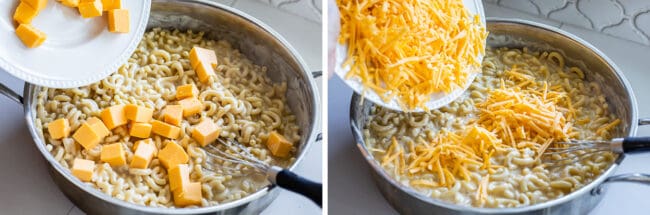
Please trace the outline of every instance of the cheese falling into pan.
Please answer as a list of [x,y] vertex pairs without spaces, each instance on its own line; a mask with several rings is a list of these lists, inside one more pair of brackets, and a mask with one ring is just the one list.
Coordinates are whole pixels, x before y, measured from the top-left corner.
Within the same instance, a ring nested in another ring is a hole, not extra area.
[[365,90],[373,90],[386,102],[396,98],[403,110],[412,110],[418,107],[428,111],[424,104],[430,100],[432,93],[448,93],[463,86],[472,73],[479,72],[481,63],[478,57],[484,54],[487,33],[478,15],[471,16],[461,0],[450,1],[434,0],[405,0],[401,1],[381,0],[337,0],[341,16],[341,31],[339,42],[348,44],[347,58],[344,65],[351,67],[345,78],[359,78],[364,86]]

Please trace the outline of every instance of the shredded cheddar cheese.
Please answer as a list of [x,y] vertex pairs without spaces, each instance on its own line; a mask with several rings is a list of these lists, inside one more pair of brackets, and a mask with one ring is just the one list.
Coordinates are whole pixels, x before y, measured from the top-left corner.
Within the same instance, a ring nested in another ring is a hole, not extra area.
[[436,174],[439,180],[437,183],[421,181],[412,181],[411,184],[417,186],[446,186],[451,187],[457,179],[468,180],[470,171],[468,165],[476,165],[491,172],[492,170],[489,159],[497,149],[501,147],[501,142],[494,133],[478,126],[470,126],[467,129],[455,132],[442,131],[433,141],[415,146],[412,152],[407,168],[409,174],[416,174],[422,172],[428,172]]
[[[492,206],[490,186],[503,181],[494,175],[506,167],[511,168],[515,165],[544,165],[542,157],[548,148],[565,147],[557,142],[567,142],[574,139],[598,137],[607,138],[623,121],[614,117],[604,117],[600,114],[590,113],[584,108],[592,108],[595,100],[604,102],[604,97],[589,98],[586,93],[577,93],[583,86],[576,87],[566,78],[559,80],[548,79],[549,74],[544,75],[544,69],[538,72],[520,64],[511,64],[509,68],[499,68],[496,72],[501,80],[495,84],[492,79],[479,95],[472,99],[470,115],[461,116],[460,121],[431,121],[440,131],[431,130],[417,131],[423,133],[394,135],[390,141],[387,150],[375,155],[381,156],[380,164],[386,169],[394,171],[393,175],[399,180],[407,179],[410,186],[427,190],[445,187],[450,189],[468,181],[473,184],[469,190],[473,192],[472,205]],[[560,77],[570,74],[583,79],[585,74],[577,67],[566,68],[558,73]],[[558,65],[564,66],[564,61],[560,54],[542,54]],[[416,114],[406,118],[410,124],[412,116],[419,120]],[[421,127],[421,125],[406,124],[405,126]],[[440,110],[443,114],[454,111]],[[436,116],[440,113],[431,112]],[[590,86],[595,91],[599,90]]]
[[475,198],[479,203],[480,205],[484,205],[487,198],[488,185],[490,177],[490,175],[488,174],[482,178],[478,186]]
[[[498,137],[502,139],[505,144],[514,148],[529,147],[533,147],[540,156],[552,141],[568,141],[571,136],[570,134],[573,130],[572,124],[567,121],[565,114],[558,105],[559,101],[566,102],[567,95],[560,87],[557,91],[549,89],[548,84],[544,81],[542,87],[530,87],[520,88],[515,86],[506,88],[502,79],[502,85],[500,89],[492,90],[485,101],[476,105],[480,112],[479,117],[476,123],[487,129],[496,133]],[[506,72],[517,78],[521,78],[526,76],[516,73],[516,68]]]
[[337,0],[341,16],[341,31],[339,42],[348,44],[347,59],[343,66],[351,66],[346,78],[355,77],[360,79],[366,90],[373,90],[387,102],[395,98],[403,110],[411,110],[419,107],[428,110],[424,105],[434,93],[447,93],[464,86],[471,73],[480,72],[480,63],[477,57],[484,54],[487,33],[478,15],[472,17],[464,6],[461,0],[448,1],[436,0],[403,0],[399,1],[385,0]]

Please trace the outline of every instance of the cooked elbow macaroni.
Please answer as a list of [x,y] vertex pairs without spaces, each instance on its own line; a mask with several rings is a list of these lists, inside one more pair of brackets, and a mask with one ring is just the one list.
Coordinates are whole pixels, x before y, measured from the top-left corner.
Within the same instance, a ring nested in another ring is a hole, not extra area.
[[[103,108],[118,104],[134,104],[156,109],[154,117],[159,119],[161,108],[175,100],[176,86],[194,83],[201,92],[197,98],[203,102],[203,110],[200,114],[185,118],[181,124],[181,136],[176,142],[184,147],[190,157],[190,177],[193,182],[201,182],[203,197],[201,206],[209,206],[240,199],[269,184],[264,176],[249,173],[249,167],[214,159],[215,165],[208,164],[206,151],[190,136],[191,127],[205,118],[213,119],[222,130],[221,137],[235,139],[246,146],[254,156],[267,163],[285,167],[294,162],[296,148],[292,148],[290,159],[273,158],[263,141],[271,131],[279,132],[295,145],[300,141],[299,129],[295,117],[288,106],[285,94],[287,87],[286,83],[273,83],[266,74],[267,68],[256,65],[225,41],[215,41],[203,38],[204,33],[184,32],[155,29],[145,34],[143,40],[128,62],[115,73],[99,82],[84,87],[69,89],[43,89],[37,93],[37,111],[36,126],[46,141],[46,147],[63,167],[70,168],[75,157],[97,162],[91,182],[86,183],[117,199],[148,206],[173,207],[173,200],[169,188],[166,170],[155,156],[147,169],[130,169],[126,166],[114,168],[100,160],[101,145],[120,143],[125,147],[127,163],[131,161],[134,153],[132,147],[137,138],[130,138],[124,126],[118,127],[99,146],[85,151],[71,137],[56,141],[47,132],[47,124],[58,118],[67,118],[73,131],[88,118],[98,115]],[[219,64],[215,71],[217,75],[212,77],[207,84],[199,81],[189,62],[189,52],[194,45],[215,50],[218,57]],[[165,143],[165,138],[152,133],[152,138],[159,150]],[[236,173],[221,171],[236,169]]]
[[[611,138],[618,130],[617,126],[619,121],[615,115],[610,113],[605,97],[597,83],[586,80],[583,71],[576,67],[566,67],[563,56],[555,52],[532,52],[526,49],[510,49],[502,48],[493,50],[489,49],[483,63],[483,72],[461,98],[438,110],[422,113],[405,113],[375,106],[371,108],[371,112],[364,131],[365,143],[377,161],[392,177],[406,186],[412,187],[423,195],[466,206],[499,208],[524,206],[536,204],[564,196],[588,184],[610,166],[616,158],[615,154],[607,152],[596,153],[577,162],[553,168],[543,165],[536,157],[538,152],[527,147],[510,147],[503,150],[497,150],[489,160],[495,171],[491,172],[477,164],[468,164],[469,176],[467,180],[458,179],[450,186],[438,185],[439,175],[427,171],[412,173],[402,167],[413,159],[412,149],[434,139],[442,130],[453,131],[462,130],[477,118],[478,111],[475,105],[485,101],[491,90],[500,87],[502,78],[507,86],[531,84],[521,80],[507,79],[505,72],[516,66],[518,72],[534,77],[535,81],[545,81],[551,86],[561,88],[573,102],[574,114],[566,120],[574,125],[569,139],[588,140],[602,140]],[[391,150],[392,138],[397,140],[397,148],[404,151],[404,159],[385,159]],[[551,159],[562,159],[560,155]]]

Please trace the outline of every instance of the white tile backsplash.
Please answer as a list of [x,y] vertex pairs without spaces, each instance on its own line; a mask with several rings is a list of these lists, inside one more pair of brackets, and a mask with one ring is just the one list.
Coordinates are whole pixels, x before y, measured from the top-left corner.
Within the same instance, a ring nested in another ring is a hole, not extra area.
[[650,1],[644,0],[484,0],[484,4],[491,4],[525,13],[565,24],[610,35],[619,38],[650,46]]
[[[315,22],[321,24],[322,8],[322,0],[257,0],[269,4],[275,7],[301,17],[310,21]],[[240,1],[252,1],[250,0],[237,0]]]

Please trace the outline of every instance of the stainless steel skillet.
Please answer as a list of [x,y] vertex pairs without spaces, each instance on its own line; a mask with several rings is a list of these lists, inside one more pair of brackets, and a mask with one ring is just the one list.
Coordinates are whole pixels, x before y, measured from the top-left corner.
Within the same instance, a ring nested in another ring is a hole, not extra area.
[[[404,214],[585,214],[595,207],[602,198],[605,192],[605,184],[609,182],[636,182],[650,185],[650,175],[642,174],[630,174],[613,176],[614,171],[623,160],[625,156],[621,156],[599,176],[589,184],[563,197],[539,204],[514,208],[482,208],[462,206],[421,195],[411,188],[403,185],[389,176],[373,157],[364,142],[363,131],[370,109],[374,104],[361,100],[361,96],[355,94],[352,98],[350,110],[350,121],[353,135],[362,155],[366,160],[371,168],[373,178],[382,194],[397,211]],[[533,50],[549,50],[558,51],[565,56],[574,57],[567,59],[568,64],[575,65],[586,71],[587,79],[598,83],[605,93],[611,112],[617,115],[622,121],[619,132],[616,136],[635,136],[639,125],[650,124],[650,118],[639,119],[637,105],[631,86],[616,65],[600,51],[585,41],[565,31],[550,26],[529,21],[513,19],[487,18],[487,29],[490,33],[487,42],[488,46],[518,48],[527,47]]]
[[[276,32],[260,21],[236,9],[209,0],[153,0],[148,28],[156,27],[185,30],[204,31],[208,38],[223,39],[228,41],[256,64],[266,66],[273,81],[286,81],[288,85],[287,94],[289,105],[296,115],[301,131],[301,140],[296,161],[288,169],[293,170],[302,159],[312,143],[318,140],[319,133],[315,128],[320,122],[320,102],[314,79],[319,73],[312,74],[297,52]],[[115,199],[97,190],[86,185],[71,175],[69,170],[57,163],[45,147],[45,141],[35,127],[36,93],[42,88],[27,83],[21,96],[0,84],[0,92],[23,106],[28,127],[36,146],[49,164],[50,174],[63,193],[81,209],[89,214],[258,214],[274,200],[280,192],[275,186],[266,187],[239,200],[214,206],[199,208],[175,209],[148,207],[134,204]]]

